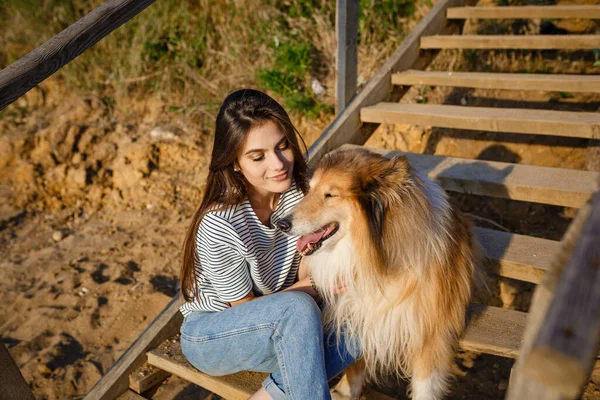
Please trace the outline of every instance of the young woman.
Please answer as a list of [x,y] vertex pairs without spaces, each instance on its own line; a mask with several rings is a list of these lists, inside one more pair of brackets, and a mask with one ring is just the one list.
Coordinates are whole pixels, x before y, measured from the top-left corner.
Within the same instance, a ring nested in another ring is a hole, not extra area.
[[226,98],[217,116],[214,143],[204,196],[186,235],[181,273],[181,289],[186,302],[180,309],[185,318],[181,330],[181,348],[191,365],[210,375],[223,375],[245,370],[271,373],[251,399],[330,399],[328,381],[354,362],[357,351],[334,341],[335,336],[323,331],[320,310],[313,298],[317,294],[301,264],[301,258],[295,249],[296,238],[284,235],[276,226],[277,221],[300,201],[307,189],[307,167],[298,142],[299,135],[284,109],[274,100],[262,92],[246,89],[234,92]]

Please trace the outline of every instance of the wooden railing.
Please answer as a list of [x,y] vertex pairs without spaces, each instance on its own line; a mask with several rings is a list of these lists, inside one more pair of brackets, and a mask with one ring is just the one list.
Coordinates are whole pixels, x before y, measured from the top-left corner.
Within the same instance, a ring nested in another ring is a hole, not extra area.
[[21,58],[6,68],[0,71],[0,110],[4,108],[54,73],[103,38],[155,2],[157,0],[109,0],[31,52]]

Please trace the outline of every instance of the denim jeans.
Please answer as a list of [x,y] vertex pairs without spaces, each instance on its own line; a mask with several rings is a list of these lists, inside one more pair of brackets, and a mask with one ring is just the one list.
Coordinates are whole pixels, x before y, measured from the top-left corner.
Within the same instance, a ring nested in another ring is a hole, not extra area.
[[330,399],[328,382],[356,360],[359,354],[358,346],[348,346],[343,339],[337,344],[334,334],[323,332],[320,309],[310,295],[295,291],[287,291],[265,296],[220,312],[194,312],[186,317],[181,328],[181,347],[183,353],[191,364],[202,372],[215,376],[230,374],[245,370],[271,373],[262,385],[274,400],[311,400]]

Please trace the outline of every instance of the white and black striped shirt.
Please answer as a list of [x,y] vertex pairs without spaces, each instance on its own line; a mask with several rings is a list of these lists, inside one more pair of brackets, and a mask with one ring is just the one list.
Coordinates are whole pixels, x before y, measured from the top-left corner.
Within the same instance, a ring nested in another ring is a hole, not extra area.
[[271,227],[265,226],[258,218],[248,200],[236,205],[229,206],[221,210],[208,212],[201,221],[196,237],[196,251],[195,268],[198,290],[193,300],[182,305],[180,310],[184,316],[194,311],[221,311],[229,307],[229,303],[242,299],[253,290],[258,295],[271,294],[294,284],[300,260],[300,256],[296,250],[297,237],[286,236],[275,225],[277,221],[297,204],[304,196],[293,182],[291,188],[282,193],[277,206],[271,217]]

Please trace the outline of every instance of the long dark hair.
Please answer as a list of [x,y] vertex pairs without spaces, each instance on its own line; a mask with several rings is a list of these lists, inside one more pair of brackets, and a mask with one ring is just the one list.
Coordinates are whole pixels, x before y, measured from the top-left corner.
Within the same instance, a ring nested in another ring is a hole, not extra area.
[[297,186],[304,193],[308,191],[307,172],[307,164],[299,144],[298,137],[302,142],[306,152],[306,145],[283,107],[265,93],[250,89],[243,89],[234,92],[225,99],[217,116],[213,147],[207,180],[202,201],[195,213],[188,228],[183,245],[182,263],[180,272],[181,290],[185,300],[190,301],[195,297],[197,288],[195,275],[196,235],[201,220],[208,210],[216,205],[225,206],[241,203],[247,196],[247,184],[242,174],[234,172],[234,164],[250,130],[270,120],[278,125],[290,144],[294,157],[293,176]]

